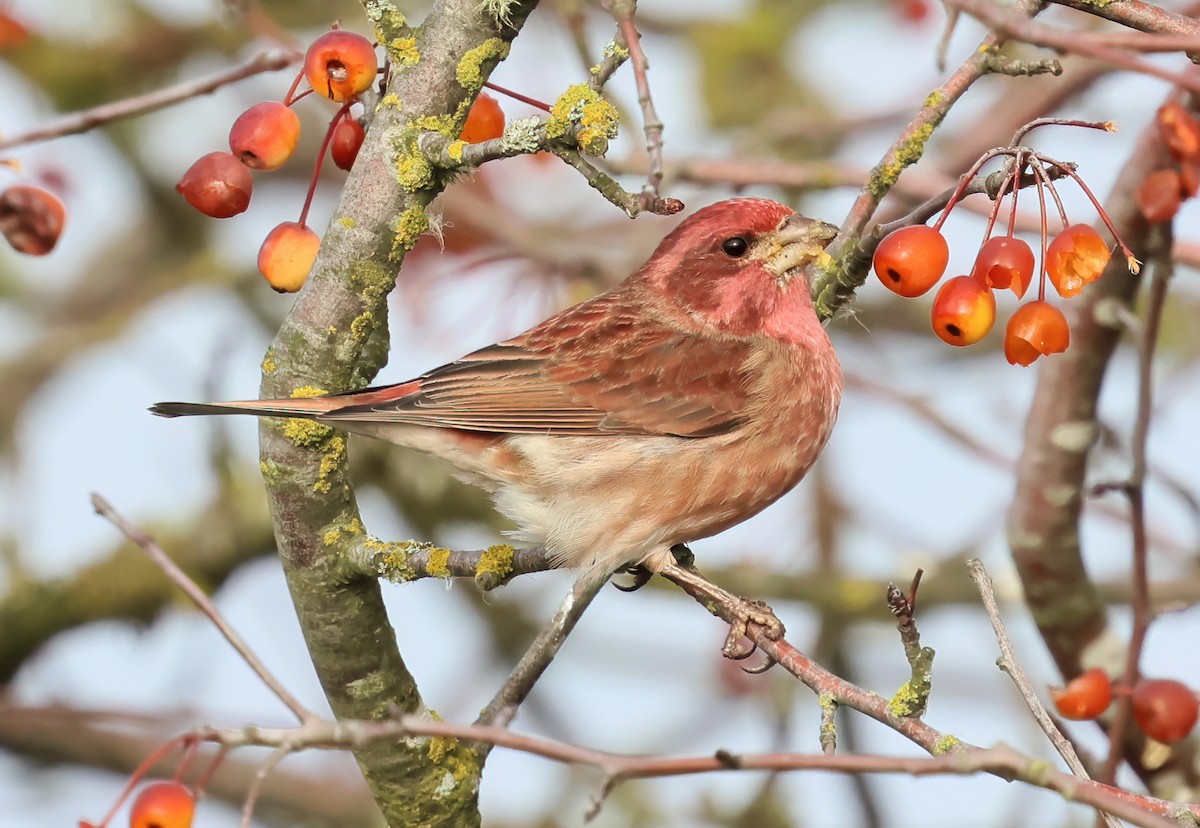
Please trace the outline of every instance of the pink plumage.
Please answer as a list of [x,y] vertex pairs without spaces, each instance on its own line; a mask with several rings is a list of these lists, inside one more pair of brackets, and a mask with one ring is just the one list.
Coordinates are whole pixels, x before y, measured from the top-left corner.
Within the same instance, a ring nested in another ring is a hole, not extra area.
[[834,425],[842,386],[839,362],[814,310],[803,270],[833,237],[835,229],[769,200],[738,198],[705,207],[680,224],[639,270],[613,289],[562,312],[518,336],[477,351],[408,382],[330,397],[203,404],[161,403],[151,410],[165,416],[238,413],[312,418],[341,429],[420,449],[445,459],[472,481],[491,492],[499,509],[517,525],[520,539],[546,545],[564,565],[615,568],[637,562],[656,570],[671,559],[670,546],[713,535],[757,513],[791,489],[815,461]]

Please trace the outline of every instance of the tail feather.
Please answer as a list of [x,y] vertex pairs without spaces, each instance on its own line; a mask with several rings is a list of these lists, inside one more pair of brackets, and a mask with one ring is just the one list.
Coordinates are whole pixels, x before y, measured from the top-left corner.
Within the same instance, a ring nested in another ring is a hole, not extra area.
[[208,403],[168,402],[158,403],[150,407],[149,411],[156,415],[170,418],[183,416],[206,415],[247,415],[304,418],[312,419],[325,413],[338,406],[329,402],[329,398],[300,398],[285,400],[254,400]]

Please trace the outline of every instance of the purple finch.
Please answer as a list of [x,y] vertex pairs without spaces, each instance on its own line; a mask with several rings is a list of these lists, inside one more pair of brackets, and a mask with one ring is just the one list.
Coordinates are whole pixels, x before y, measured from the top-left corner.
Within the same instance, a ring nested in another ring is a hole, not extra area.
[[519,539],[545,545],[561,565],[612,570],[638,563],[655,572],[673,561],[671,546],[713,535],[756,514],[792,488],[816,460],[834,425],[842,387],[840,364],[814,310],[803,268],[821,255],[836,229],[769,200],[738,198],[704,208],[677,226],[642,267],[614,289],[567,309],[522,334],[477,351],[408,382],[326,397],[199,404],[167,402],[150,409],[159,415],[230,414],[309,418],[344,430],[423,450],[446,460],[493,495],[497,508],[517,525]]

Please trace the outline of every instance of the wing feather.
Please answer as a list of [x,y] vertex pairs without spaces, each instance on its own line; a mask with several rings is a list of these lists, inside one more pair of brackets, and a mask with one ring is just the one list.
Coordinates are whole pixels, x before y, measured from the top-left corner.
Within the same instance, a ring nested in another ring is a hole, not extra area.
[[408,386],[412,392],[387,399],[377,391],[373,402],[334,409],[327,419],[383,420],[484,432],[578,435],[632,434],[701,437],[727,432],[739,425],[748,397],[746,366],[754,346],[745,340],[719,340],[658,320],[642,318],[630,298],[613,292],[572,308],[516,338],[475,351],[457,361],[430,371]]

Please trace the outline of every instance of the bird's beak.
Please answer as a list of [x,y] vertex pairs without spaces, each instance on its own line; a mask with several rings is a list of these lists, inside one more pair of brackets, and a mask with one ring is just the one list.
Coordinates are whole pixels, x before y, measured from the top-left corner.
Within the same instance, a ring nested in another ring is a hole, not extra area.
[[782,287],[807,266],[825,255],[824,248],[837,236],[838,228],[828,223],[793,213],[768,237],[772,245],[763,258],[764,267],[774,274]]

